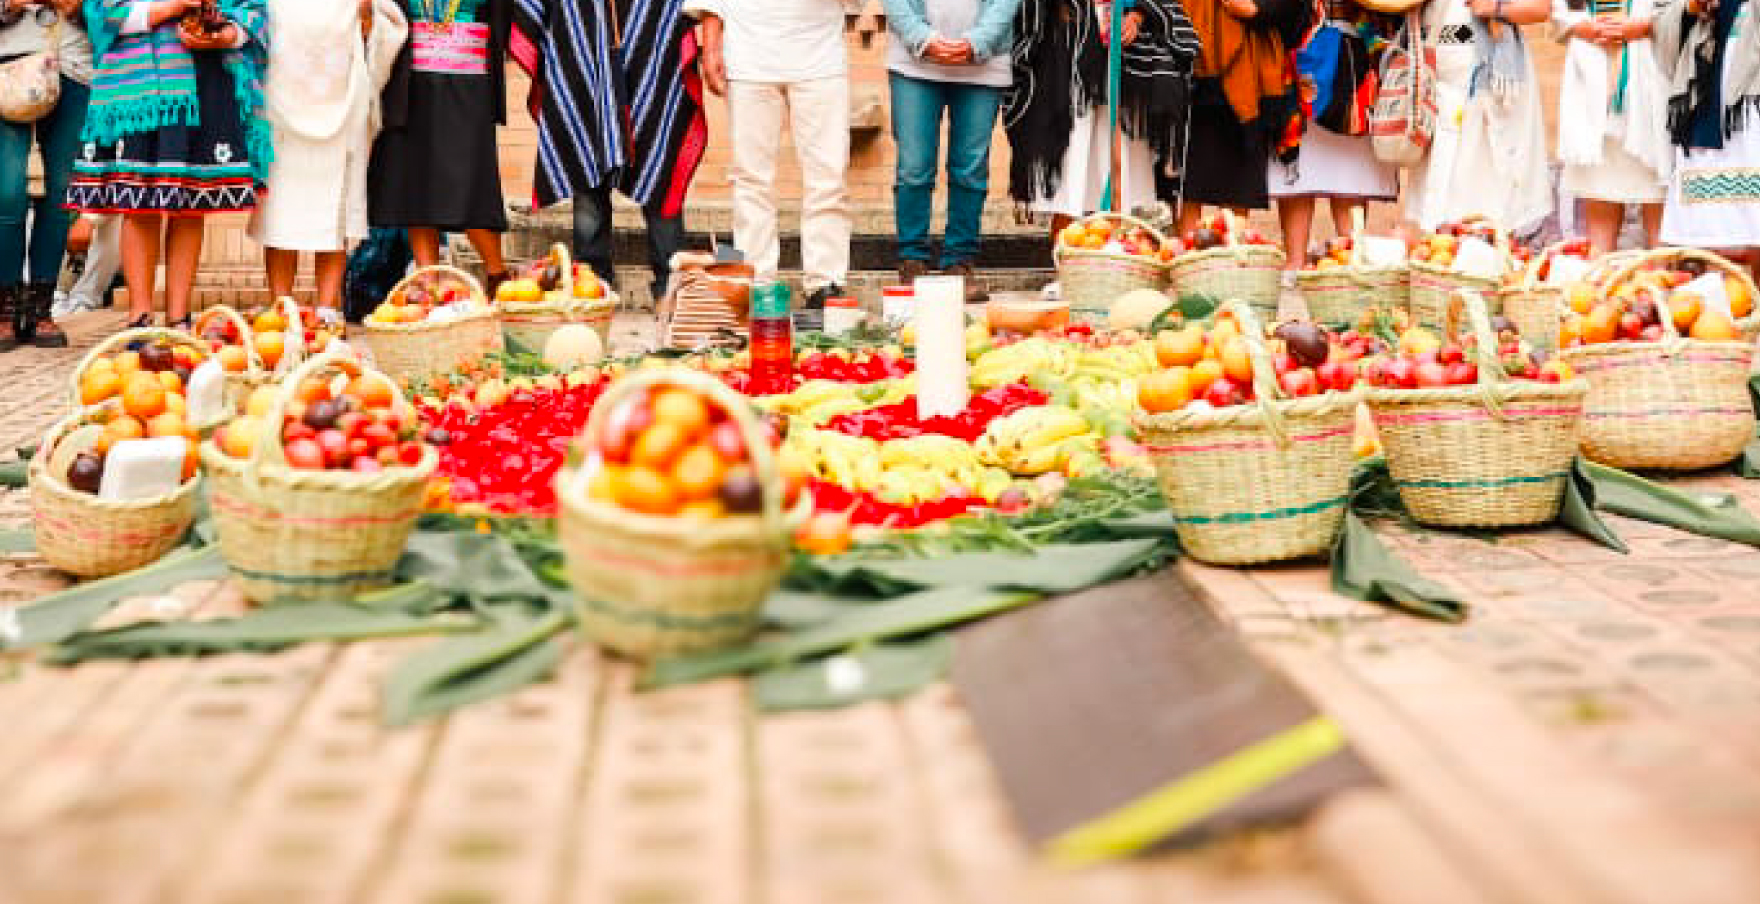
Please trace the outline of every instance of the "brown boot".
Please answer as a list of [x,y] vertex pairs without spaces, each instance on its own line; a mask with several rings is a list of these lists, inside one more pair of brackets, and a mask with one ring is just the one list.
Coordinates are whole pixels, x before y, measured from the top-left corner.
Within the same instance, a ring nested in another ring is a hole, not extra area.
[[965,297],[966,304],[973,304],[982,303],[988,300],[989,294],[983,282],[977,275],[971,263],[967,262],[962,262],[945,267],[943,271],[945,275],[962,277],[964,281]]
[[21,341],[27,341],[39,348],[66,348],[69,344],[66,336],[52,318],[52,311],[55,287],[53,283],[34,283],[27,287],[20,302],[15,323],[15,332]]
[[901,285],[908,286],[913,285],[917,278],[927,275],[930,269],[926,262],[918,260],[900,260],[898,267],[898,276]]
[[16,323],[20,302],[21,286],[5,286],[0,288],[0,352],[6,352],[17,348],[20,344],[16,335]]

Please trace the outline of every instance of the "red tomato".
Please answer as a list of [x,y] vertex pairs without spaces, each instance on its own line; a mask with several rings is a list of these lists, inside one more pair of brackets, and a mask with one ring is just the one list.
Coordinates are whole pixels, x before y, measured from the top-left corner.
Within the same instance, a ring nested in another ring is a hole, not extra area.
[[732,421],[725,421],[712,428],[709,440],[711,446],[724,463],[731,464],[746,460],[746,448],[744,439],[736,423]]
[[308,438],[300,438],[287,443],[283,453],[291,467],[303,469],[324,469],[326,457],[324,450],[315,440]]
[[402,465],[413,466],[420,464],[424,455],[424,449],[421,443],[412,441],[404,443],[398,447],[398,460]]
[[328,461],[333,465],[340,465],[345,461],[349,453],[347,436],[341,431],[331,428],[319,432],[315,440]]

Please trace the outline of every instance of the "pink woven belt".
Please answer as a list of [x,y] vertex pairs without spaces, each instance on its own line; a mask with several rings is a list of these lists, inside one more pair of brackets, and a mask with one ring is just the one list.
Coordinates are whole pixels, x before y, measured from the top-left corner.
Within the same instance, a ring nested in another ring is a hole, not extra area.
[[412,24],[413,71],[446,75],[487,75],[489,30],[485,23],[453,23],[449,25],[419,21]]

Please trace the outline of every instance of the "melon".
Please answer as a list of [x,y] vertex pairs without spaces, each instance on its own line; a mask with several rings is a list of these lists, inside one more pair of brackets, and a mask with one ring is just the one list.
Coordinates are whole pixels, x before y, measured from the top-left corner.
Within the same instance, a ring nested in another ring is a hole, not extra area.
[[1112,303],[1109,313],[1109,326],[1113,331],[1132,330],[1145,330],[1153,319],[1173,303],[1163,292],[1154,289],[1140,288],[1119,295]]
[[579,323],[564,325],[555,330],[546,342],[542,354],[543,360],[552,367],[561,370],[571,370],[578,367],[596,365],[602,360],[604,353],[603,343],[597,331],[592,327]]

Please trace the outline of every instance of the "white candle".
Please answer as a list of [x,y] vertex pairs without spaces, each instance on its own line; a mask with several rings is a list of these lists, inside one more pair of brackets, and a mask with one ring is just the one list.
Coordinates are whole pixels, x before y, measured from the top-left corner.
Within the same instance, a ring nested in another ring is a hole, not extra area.
[[924,276],[915,281],[915,299],[917,403],[920,417],[957,415],[965,409],[968,399],[968,377],[965,350],[965,318],[963,278],[955,276]]

